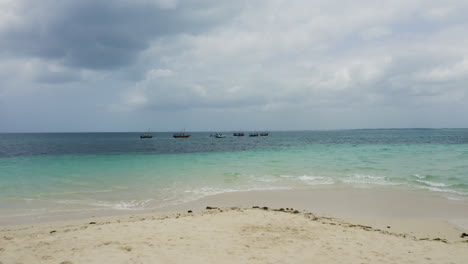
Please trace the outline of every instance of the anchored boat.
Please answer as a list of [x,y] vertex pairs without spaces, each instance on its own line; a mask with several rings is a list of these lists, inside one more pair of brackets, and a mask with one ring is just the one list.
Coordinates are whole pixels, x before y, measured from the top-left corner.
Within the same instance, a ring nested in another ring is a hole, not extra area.
[[173,134],[173,137],[176,138],[187,138],[191,136],[190,134],[181,133],[180,133]]
[[191,136],[190,134],[186,134],[185,131],[185,130],[184,128],[184,132],[178,133],[174,133],[173,136],[175,138],[187,138]]
[[148,138],[152,138],[153,136],[149,133],[150,131],[148,128],[148,133],[146,134],[140,135],[140,138],[143,139]]

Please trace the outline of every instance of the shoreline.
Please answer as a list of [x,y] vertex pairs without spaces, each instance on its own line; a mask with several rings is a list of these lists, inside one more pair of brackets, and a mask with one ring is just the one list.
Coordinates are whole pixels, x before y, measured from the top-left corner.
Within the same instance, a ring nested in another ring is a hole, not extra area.
[[324,186],[312,188],[280,190],[271,190],[236,192],[230,192],[205,196],[197,200],[181,204],[153,209],[137,210],[112,210],[78,211],[73,214],[67,214],[51,215],[37,219],[28,219],[24,217],[13,217],[3,216],[0,228],[27,226],[56,223],[60,224],[70,222],[103,218],[113,218],[133,216],[155,215],[164,215],[190,211],[203,211],[208,206],[250,208],[254,206],[274,208],[294,208],[298,210],[310,212],[323,217],[328,217],[355,224],[368,225],[374,228],[383,229],[391,225],[391,231],[416,235],[420,237],[439,237],[456,241],[462,232],[468,232],[468,201],[463,200],[459,201],[447,199],[439,195],[423,191],[403,190],[388,188],[358,188],[346,186]]
[[[249,207],[259,204],[277,208],[290,206],[334,217],[371,217],[424,218],[439,219],[468,218],[468,199],[450,199],[446,193],[435,192],[417,189],[403,189],[390,186],[382,186],[362,187],[345,184],[333,184],[331,185],[319,185],[291,188],[266,189],[262,190],[228,191],[212,194],[208,194],[196,199],[180,202],[170,205],[163,204],[146,208],[129,208],[119,209],[108,207],[83,207],[79,204],[70,204],[65,207],[59,207],[50,210],[44,209],[47,205],[47,200],[42,203],[39,199],[38,204],[12,214],[6,214],[7,210],[0,214],[0,218],[11,218],[15,221],[0,221],[0,226],[11,225],[17,223],[31,224],[55,221],[88,218],[94,216],[105,216],[177,211],[191,209],[203,209],[208,205],[215,205],[221,207]],[[27,214],[35,210],[35,214]]]
[[461,233],[468,232],[468,201],[456,201],[447,199],[437,194],[422,191],[404,190],[385,188],[350,188],[346,186],[327,187],[323,188],[283,190],[253,191],[225,193],[207,196],[195,201],[169,207],[163,208],[165,212],[193,210],[203,210],[206,206],[229,207],[240,207],[249,208],[253,206],[276,208],[292,208],[302,211],[310,212],[323,217],[328,217],[354,224],[366,225],[379,229],[385,229],[390,225],[392,231],[410,234],[420,237],[442,237],[449,240],[458,241]]

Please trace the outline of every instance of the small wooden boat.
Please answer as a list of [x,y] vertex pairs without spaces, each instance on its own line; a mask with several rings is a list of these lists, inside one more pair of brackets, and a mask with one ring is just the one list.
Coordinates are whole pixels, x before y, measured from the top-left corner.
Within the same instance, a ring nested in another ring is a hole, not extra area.
[[150,134],[150,129],[148,129],[148,133],[141,135],[140,134],[140,139],[150,138],[154,137]]
[[174,133],[173,136],[175,138],[187,138],[191,136],[190,134],[186,134],[185,132],[185,128],[184,131],[180,133]]
[[185,129],[184,128],[183,132],[178,133],[174,133],[173,136],[175,138],[187,138],[191,136],[192,135],[188,134],[185,133]]
[[219,138],[223,138],[227,137],[223,134],[219,133],[214,133],[216,134],[211,134],[210,137]]
[[191,136],[190,134],[181,133],[180,133],[173,134],[173,137],[176,138],[187,138]]

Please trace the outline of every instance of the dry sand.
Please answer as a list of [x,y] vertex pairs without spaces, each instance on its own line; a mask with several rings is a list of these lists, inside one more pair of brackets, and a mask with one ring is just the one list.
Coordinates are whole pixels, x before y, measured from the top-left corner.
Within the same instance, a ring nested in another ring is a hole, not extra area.
[[165,215],[150,214],[129,216],[118,216],[24,226],[8,226],[0,227],[0,260],[2,264],[15,263],[152,263],[396,263],[468,263],[468,237],[454,241],[446,241],[433,237],[429,238],[397,233],[390,231],[352,224],[328,217],[318,217],[313,214],[291,210],[281,211],[258,209],[249,209],[225,208]]
[[350,223],[367,225],[380,229],[386,229],[389,225],[391,231],[413,235],[420,237],[438,237],[453,241],[459,240],[462,232],[468,232],[468,200],[450,200],[439,195],[422,191],[414,191],[383,188],[364,189],[360,188],[351,188],[347,186],[327,186],[319,188],[310,188],[287,190],[255,191],[226,193],[208,196],[192,202],[166,208],[167,211],[184,211],[192,209],[201,210],[207,205],[226,207],[250,207],[254,205],[268,206],[272,208],[289,207],[312,212],[317,215],[343,219]]

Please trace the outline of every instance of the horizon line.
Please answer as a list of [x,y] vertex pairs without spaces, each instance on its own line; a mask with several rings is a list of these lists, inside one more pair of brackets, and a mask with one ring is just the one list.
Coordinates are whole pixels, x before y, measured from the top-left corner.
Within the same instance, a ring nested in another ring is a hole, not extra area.
[[[457,129],[461,129],[463,130],[468,129],[468,127],[442,127],[438,128],[418,127],[411,127],[393,128],[350,128],[328,129],[308,129],[286,130],[260,130],[256,129],[252,130],[247,129],[245,130],[187,130],[193,133],[199,133],[222,132],[290,132],[323,131],[333,131],[356,130],[439,130],[448,129],[452,130]],[[179,130],[175,131],[171,131],[166,131],[109,131],[46,131],[14,132],[0,132],[0,134],[45,134],[47,133],[54,134],[52,133],[61,134],[86,133],[176,133],[180,132]]]

